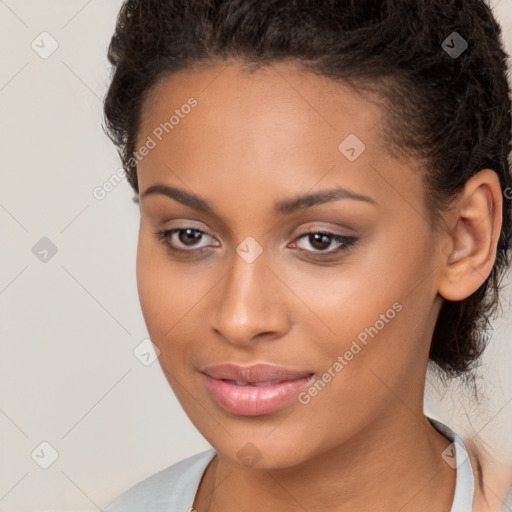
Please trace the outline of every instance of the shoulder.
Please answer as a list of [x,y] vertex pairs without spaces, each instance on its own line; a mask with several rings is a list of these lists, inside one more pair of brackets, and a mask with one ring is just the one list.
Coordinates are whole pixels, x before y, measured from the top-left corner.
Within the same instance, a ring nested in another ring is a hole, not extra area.
[[473,464],[478,470],[475,475],[476,484],[474,510],[476,512],[507,512],[512,510],[512,467],[499,464],[496,460],[487,458],[479,451],[470,445],[468,452]]
[[457,458],[460,452],[460,460],[469,459],[471,471],[467,475],[472,475],[473,485],[471,485],[473,496],[473,512],[512,512],[512,465],[502,465],[487,451],[483,442],[478,436],[460,436],[444,424],[439,421],[429,418],[432,424],[456,444],[460,444],[462,449],[456,446]]
[[504,465],[497,460],[487,451],[483,442],[478,439],[465,438],[468,455],[474,468],[475,484],[475,495],[474,512],[507,512],[512,510],[512,467],[510,464]]
[[181,506],[180,510],[187,512],[187,506],[191,507],[201,478],[208,464],[216,454],[214,448],[206,451],[193,455],[174,464],[146,478],[128,489],[105,508],[103,512],[146,512],[150,510],[154,512],[162,512],[174,510],[171,506]]

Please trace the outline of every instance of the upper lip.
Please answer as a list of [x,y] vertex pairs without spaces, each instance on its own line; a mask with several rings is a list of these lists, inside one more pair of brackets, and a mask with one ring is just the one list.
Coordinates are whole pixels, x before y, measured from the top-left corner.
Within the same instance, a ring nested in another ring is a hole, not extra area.
[[292,369],[265,364],[257,364],[252,366],[244,367],[233,364],[221,364],[204,368],[201,372],[213,378],[220,380],[232,380],[242,382],[255,382],[278,381],[294,380],[312,375],[313,372]]

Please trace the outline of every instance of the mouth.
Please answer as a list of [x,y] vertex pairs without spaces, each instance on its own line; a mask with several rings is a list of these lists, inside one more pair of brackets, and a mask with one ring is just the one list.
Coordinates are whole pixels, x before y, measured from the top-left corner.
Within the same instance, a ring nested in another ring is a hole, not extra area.
[[[264,365],[258,365],[248,368],[236,367],[232,365],[225,365],[212,367],[202,371],[205,386],[212,399],[225,411],[242,416],[257,416],[271,413],[280,409],[286,405],[313,380],[315,374],[311,372],[305,372]],[[238,377],[243,374],[243,378]]]

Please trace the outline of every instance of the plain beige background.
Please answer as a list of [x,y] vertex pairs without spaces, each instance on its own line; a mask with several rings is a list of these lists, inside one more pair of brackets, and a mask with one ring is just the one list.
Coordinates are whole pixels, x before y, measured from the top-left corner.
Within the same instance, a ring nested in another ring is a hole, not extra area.
[[[149,366],[146,353],[147,333],[138,302],[135,275],[138,211],[128,185],[124,180],[98,200],[94,192],[119,171],[120,163],[115,149],[102,131],[102,101],[109,79],[106,51],[121,1],[113,0],[0,0],[0,42],[2,46],[0,74],[0,137],[2,186],[0,190],[0,228],[3,240],[0,270],[0,512],[59,510],[98,510],[132,484],[168,465],[210,447],[181,410],[156,361]],[[447,392],[439,383],[429,383],[425,411],[465,435],[479,434],[500,461],[512,467],[512,333],[511,288],[505,288],[503,318],[497,321],[480,380],[486,399],[478,406],[453,385]],[[508,52],[512,51],[512,0],[493,1],[503,28]]]

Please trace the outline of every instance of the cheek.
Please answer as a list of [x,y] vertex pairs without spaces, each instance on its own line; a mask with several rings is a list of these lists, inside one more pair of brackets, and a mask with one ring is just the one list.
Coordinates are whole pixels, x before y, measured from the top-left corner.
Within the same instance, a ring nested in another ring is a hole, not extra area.
[[142,310],[148,328],[151,332],[151,327],[154,321],[154,317],[158,310],[162,297],[161,280],[158,279],[158,272],[157,265],[158,257],[150,249],[150,241],[140,232],[137,249],[136,271],[138,295]]
[[158,244],[151,240],[151,234],[145,235],[141,231],[138,242],[136,266],[137,285],[140,304],[146,326],[150,339],[160,350],[158,361],[163,372],[170,385],[178,397],[179,389],[174,380],[179,373],[179,366],[175,363],[182,358],[179,341],[184,334],[180,331],[183,327],[179,319],[184,315],[183,305],[186,301],[181,293],[177,292],[173,282],[173,277],[168,275],[170,266]]
[[201,328],[202,313],[200,311],[203,306],[205,296],[212,285],[204,274],[194,271],[193,266],[174,261],[170,258],[161,242],[157,241],[149,230],[141,230],[138,241],[136,265],[137,287],[141,308],[148,332],[152,340],[164,352],[172,343],[173,348],[178,346],[182,340],[187,340],[193,330]]
[[136,269],[137,285],[140,304],[147,328],[152,340],[160,346],[172,332],[172,328],[183,314],[183,305],[186,301],[182,291],[176,285],[176,273],[171,273],[172,268],[165,253],[159,242],[152,239],[152,233],[140,231],[137,249]]
[[341,405],[350,401],[357,407],[380,400],[391,392],[388,388],[395,390],[401,387],[411,369],[421,372],[428,350],[428,340],[424,334],[428,331],[425,314],[430,297],[430,283],[426,276],[430,267],[421,248],[398,251],[400,258],[394,258],[392,253],[399,245],[397,241],[392,247],[379,246],[373,251],[366,251],[363,259],[346,259],[347,263],[336,270],[330,269],[321,277],[318,271],[313,275],[303,274],[300,279],[295,280],[294,293],[304,300],[309,309],[300,321],[309,333],[306,338],[316,341],[308,344],[311,354],[318,354],[316,360],[323,362],[323,371],[328,373],[325,378],[329,381],[327,395]]

